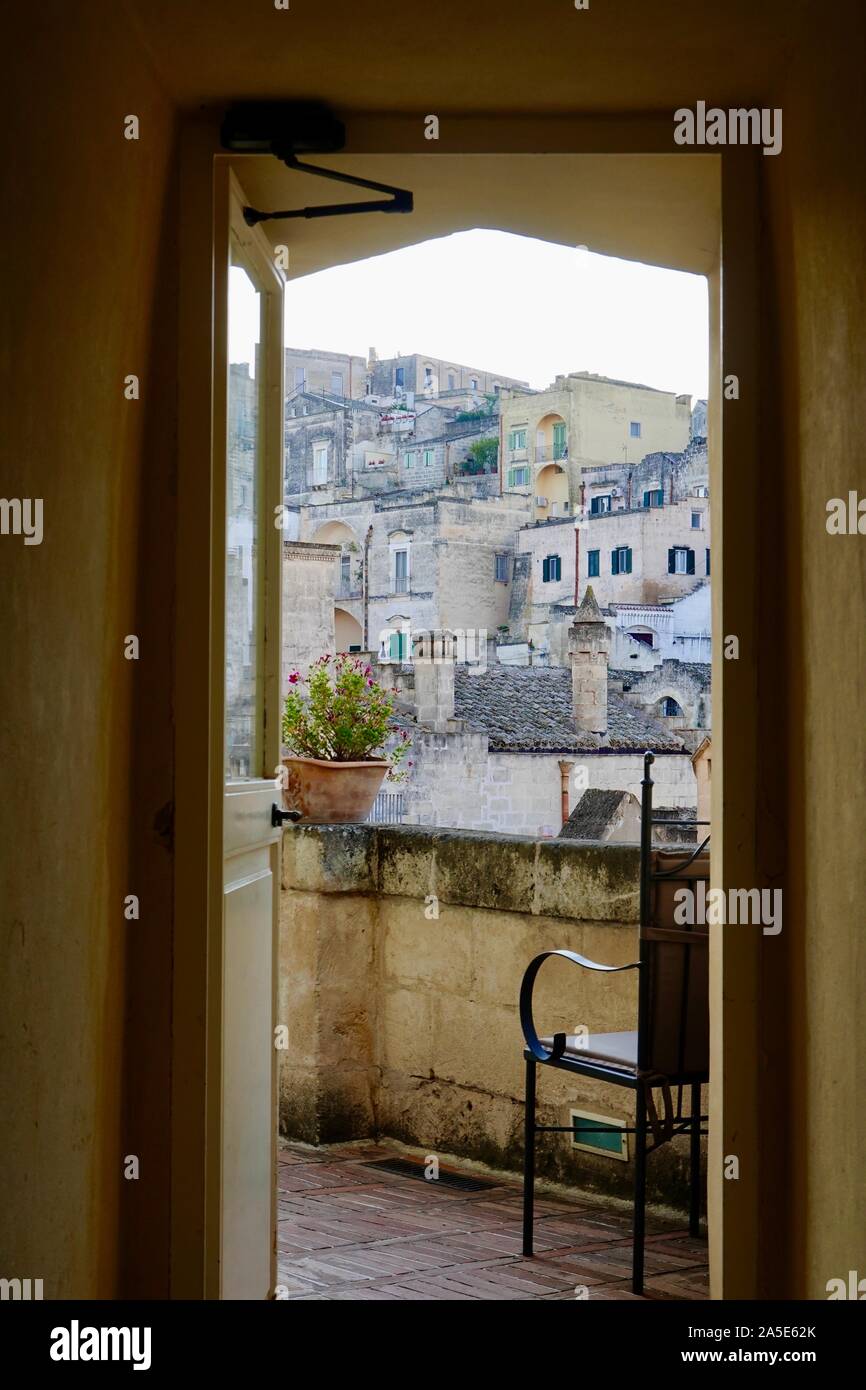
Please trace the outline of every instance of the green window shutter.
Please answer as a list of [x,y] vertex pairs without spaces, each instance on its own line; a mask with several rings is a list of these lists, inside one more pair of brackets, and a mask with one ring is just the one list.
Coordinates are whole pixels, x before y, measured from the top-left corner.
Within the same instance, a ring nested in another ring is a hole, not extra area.
[[592,550],[588,552],[588,577],[599,577],[599,550]]
[[553,557],[552,556],[553,564],[552,566],[553,572],[552,578],[556,581],[561,581],[561,559],[558,555]]
[[694,550],[690,548],[687,552],[687,574],[691,575],[695,575],[695,555]]
[[556,423],[553,427],[554,458],[558,458],[562,457],[565,449],[566,427],[564,423]]
[[611,551],[611,571],[612,575],[619,575],[619,553],[617,549]]
[[632,551],[630,547],[626,549],[625,562],[625,573],[632,573]]
[[675,548],[670,548],[668,552],[668,573],[672,574],[675,573]]
[[543,560],[542,577],[544,582],[548,582],[550,575],[550,564],[549,557],[547,557]]

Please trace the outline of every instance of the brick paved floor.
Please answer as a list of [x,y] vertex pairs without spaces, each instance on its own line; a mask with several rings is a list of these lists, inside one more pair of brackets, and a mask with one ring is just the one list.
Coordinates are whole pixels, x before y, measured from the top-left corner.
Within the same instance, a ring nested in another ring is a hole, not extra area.
[[[295,1145],[282,1146],[279,1155],[278,1282],[287,1287],[290,1300],[402,1300],[574,1299],[576,1285],[586,1286],[590,1299],[630,1299],[631,1214],[577,1194],[573,1198],[539,1196],[536,1203],[536,1257],[521,1256],[521,1198],[519,1181],[497,1180],[485,1191],[472,1193],[372,1168],[377,1160],[407,1156],[394,1148],[372,1144],[361,1146],[333,1146],[317,1150]],[[657,1299],[700,1299],[708,1297],[706,1241],[690,1238],[687,1231],[648,1217],[646,1296]]]

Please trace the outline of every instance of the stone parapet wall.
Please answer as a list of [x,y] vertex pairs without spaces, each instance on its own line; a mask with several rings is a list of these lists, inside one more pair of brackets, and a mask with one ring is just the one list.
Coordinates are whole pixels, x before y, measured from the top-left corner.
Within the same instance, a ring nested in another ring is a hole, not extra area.
[[[516,1172],[522,1166],[523,1065],[517,998],[524,967],[540,951],[564,946],[603,963],[622,964],[637,958],[639,850],[629,846],[591,846],[479,832],[412,827],[310,825],[287,830],[284,836],[278,1018],[288,1026],[289,1044],[280,1069],[280,1125],[283,1135],[315,1144],[387,1135],[431,1153],[460,1155]],[[546,1031],[615,1031],[636,1026],[637,972],[603,976],[557,960],[546,965],[536,987],[536,1022]],[[632,1092],[542,1069],[539,1088],[539,1122],[567,1125],[571,1106],[631,1123]],[[572,1150],[569,1136],[545,1136],[539,1146],[539,1171],[551,1178],[628,1195],[632,1164]],[[681,1206],[685,1200],[686,1148],[669,1145],[650,1160],[650,1193],[657,1199]]]

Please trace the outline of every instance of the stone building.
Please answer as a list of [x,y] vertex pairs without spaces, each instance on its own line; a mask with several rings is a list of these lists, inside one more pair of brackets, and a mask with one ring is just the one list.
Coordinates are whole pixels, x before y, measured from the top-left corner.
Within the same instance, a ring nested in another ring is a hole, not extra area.
[[[425,401],[412,408],[402,404],[372,404],[372,397],[357,400],[299,389],[287,399],[285,434],[285,493],[287,501],[317,503],[445,483],[454,478],[474,478],[478,493],[498,493],[498,416],[492,407],[466,412],[457,407]],[[490,459],[478,475],[473,465],[473,445],[484,442],[490,445]]]
[[504,454],[503,473],[505,489],[521,491],[533,498],[533,517],[536,521],[573,512],[580,499],[579,490],[586,468],[612,465],[634,465],[652,451],[685,451],[691,436],[691,398],[582,372],[557,377],[551,387],[539,392],[503,390],[500,394]]
[[285,386],[287,394],[304,391],[354,399],[363,398],[366,393],[367,379],[367,365],[364,357],[317,349],[301,349],[286,347],[285,352]]
[[387,660],[408,660],[412,633],[444,628],[465,633],[493,633],[507,622],[516,536],[528,510],[521,498],[477,495],[472,479],[443,487],[420,488],[318,505],[302,505],[298,513],[301,540],[341,547],[332,599],[338,650],[371,649]]
[[333,597],[335,578],[339,568],[341,551],[338,545],[284,540],[282,548],[282,609],[281,692],[287,692],[289,673],[298,669],[305,676],[311,664],[322,654],[335,651],[335,619]]
[[624,690],[622,678],[608,671],[607,627],[591,593],[579,609],[571,634],[570,668],[493,665],[476,669],[442,658],[416,661],[404,681],[412,693],[418,727],[413,731],[412,768],[404,793],[406,822],[534,835],[557,835],[581,794],[590,789],[625,791],[639,797],[645,751],[655,752],[656,804],[661,807],[695,807],[697,787],[688,744],[670,721],[643,707],[639,697]]
[[408,393],[417,398],[433,399],[444,396],[452,402],[476,400],[479,404],[486,396],[496,395],[505,388],[528,388],[528,383],[508,376],[417,353],[380,359],[372,347],[368,355],[367,374],[367,393],[387,401]]

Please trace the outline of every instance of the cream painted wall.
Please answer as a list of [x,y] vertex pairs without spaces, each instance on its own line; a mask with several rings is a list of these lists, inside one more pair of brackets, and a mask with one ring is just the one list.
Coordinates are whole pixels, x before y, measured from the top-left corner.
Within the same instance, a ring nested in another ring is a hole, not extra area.
[[[0,539],[0,588],[4,596],[2,763],[7,791],[0,804],[0,840],[10,868],[3,891],[5,1020],[2,1038],[2,1274],[43,1279],[45,1299],[113,1297],[124,1290],[166,1293],[168,1267],[168,1117],[171,943],[173,489],[176,370],[172,107],[119,6],[78,6],[72,25],[67,5],[50,2],[8,12],[3,135],[4,221],[12,270],[4,290],[4,493],[44,499],[44,541],[36,548],[6,535]],[[124,1155],[140,1157],[141,1180],[123,1181]],[[124,660],[125,635],[140,637],[140,660]],[[139,116],[140,140],[124,140],[124,116]],[[126,375],[140,377],[140,400],[123,399]],[[127,894],[140,896],[140,920],[123,917]]]

